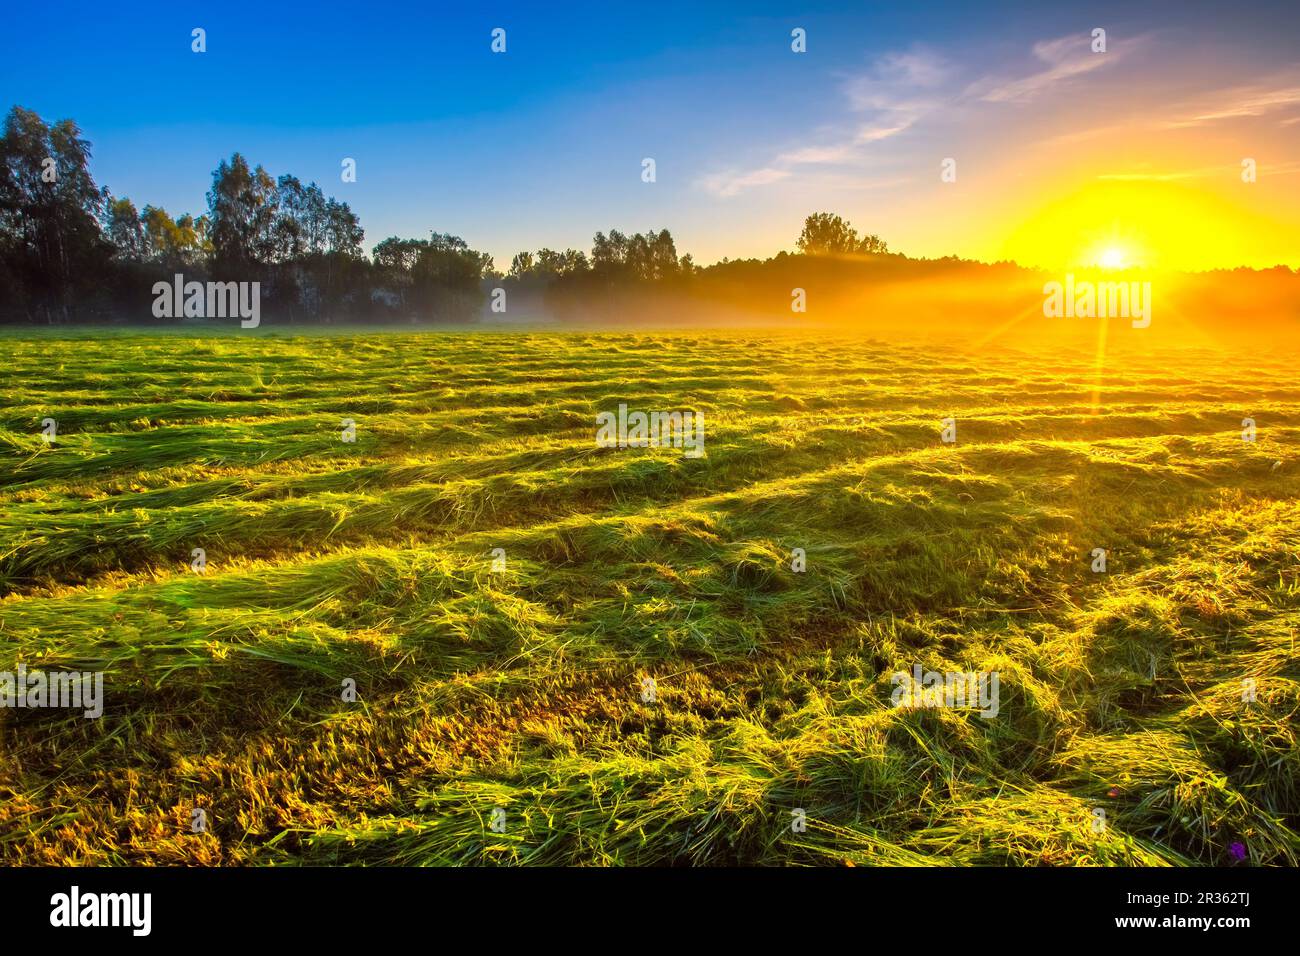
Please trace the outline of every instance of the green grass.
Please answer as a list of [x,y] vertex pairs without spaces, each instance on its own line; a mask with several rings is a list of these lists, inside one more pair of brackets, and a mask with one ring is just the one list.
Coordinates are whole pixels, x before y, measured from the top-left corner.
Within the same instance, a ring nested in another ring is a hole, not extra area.
[[[1238,841],[1256,866],[1300,863],[1300,663],[1294,639],[1300,627],[1300,390],[1292,357],[1178,352],[1114,356],[1099,378],[1091,352],[983,353],[773,333],[511,333],[268,335],[147,333],[0,335],[0,668],[104,669],[106,713],[97,721],[55,710],[0,711],[0,858],[8,863],[403,864],[1224,865]],[[595,415],[623,403],[645,410],[702,409],[707,453],[595,447]],[[892,673],[928,669],[999,672],[1000,714],[891,707]],[[190,833],[190,809],[206,808],[210,831]],[[959,421],[955,446],[938,440],[945,416]],[[1107,574],[1090,571],[1095,547],[1109,550]],[[1259,421],[1258,441],[1241,441],[1243,417]],[[190,570],[191,549],[206,549],[207,573]],[[43,417],[59,421],[53,446],[40,437]],[[791,549],[806,549],[807,571],[791,571]],[[356,443],[341,441],[341,419],[356,420]],[[343,680],[355,679],[360,700],[342,701]],[[492,571],[492,549],[505,549],[506,571]]]

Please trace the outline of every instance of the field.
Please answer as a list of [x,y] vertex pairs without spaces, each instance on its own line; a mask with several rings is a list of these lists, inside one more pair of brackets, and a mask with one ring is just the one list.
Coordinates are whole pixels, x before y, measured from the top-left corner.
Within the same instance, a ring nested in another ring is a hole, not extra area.
[[[286,334],[149,333],[0,335],[0,669],[104,671],[103,718],[47,708],[0,711],[0,861],[12,864],[329,864],[1296,865],[1300,860],[1300,654],[1299,384],[1293,355],[1129,351],[1099,367],[1094,348],[972,351],[774,332]],[[707,452],[595,446],[595,416],[622,403],[633,409],[703,411]],[[923,670],[999,674],[999,712],[893,705],[891,674]],[[956,419],[956,442],[940,440],[945,417]]]

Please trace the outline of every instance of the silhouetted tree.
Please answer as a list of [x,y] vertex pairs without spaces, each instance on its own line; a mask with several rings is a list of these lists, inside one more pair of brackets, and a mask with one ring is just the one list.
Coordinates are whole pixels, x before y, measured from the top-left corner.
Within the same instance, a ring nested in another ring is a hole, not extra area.
[[277,253],[276,226],[279,210],[279,199],[275,182],[261,166],[252,169],[242,155],[236,151],[228,162],[222,161],[214,173],[212,186],[207,195],[215,272],[246,280],[258,274],[258,266],[273,261]]
[[879,254],[887,252],[887,244],[876,235],[859,236],[851,224],[839,216],[828,213],[815,213],[806,218],[797,246],[800,252],[809,255]]
[[74,122],[66,119],[49,126],[35,112],[16,106],[7,114],[0,142],[0,248],[6,260],[6,272],[14,279],[14,306],[31,317],[33,309],[49,322],[70,320],[76,299],[94,291],[111,252],[101,234],[98,220],[104,200],[89,171],[90,145]]

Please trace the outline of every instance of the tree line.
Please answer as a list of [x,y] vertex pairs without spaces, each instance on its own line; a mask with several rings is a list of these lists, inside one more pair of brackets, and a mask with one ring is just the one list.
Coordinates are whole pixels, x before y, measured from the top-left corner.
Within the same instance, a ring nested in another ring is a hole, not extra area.
[[[679,291],[729,263],[699,268],[689,255],[680,255],[668,229],[629,234],[614,230],[596,233],[590,253],[575,249],[526,251],[514,256],[507,273],[498,272],[490,255],[473,249],[460,237],[434,232],[426,239],[388,237],[364,253],[364,229],[347,203],[325,194],[319,185],[287,174],[276,177],[237,152],[214,169],[204,213],[174,215],[159,206],[143,205],[97,185],[90,171],[91,145],[72,119],[48,123],[33,111],[16,106],[7,113],[0,141],[0,321],[56,324],[81,321],[150,321],[153,284],[183,273],[187,281],[260,282],[262,312],[274,321],[461,321],[481,314],[491,293],[500,288],[514,313],[521,299],[556,315],[592,314],[622,294],[640,290]],[[839,216],[820,212],[808,218],[797,244],[801,255],[836,256],[884,255],[886,244],[874,235],[861,236]]]

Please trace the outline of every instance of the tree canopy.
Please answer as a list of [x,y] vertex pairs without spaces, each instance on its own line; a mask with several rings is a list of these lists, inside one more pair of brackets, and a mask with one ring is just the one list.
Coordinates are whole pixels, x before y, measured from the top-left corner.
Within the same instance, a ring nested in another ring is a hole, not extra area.
[[837,255],[882,254],[888,252],[886,243],[874,234],[860,236],[850,223],[838,215],[823,212],[812,214],[806,218],[797,246],[800,252],[807,255]]

